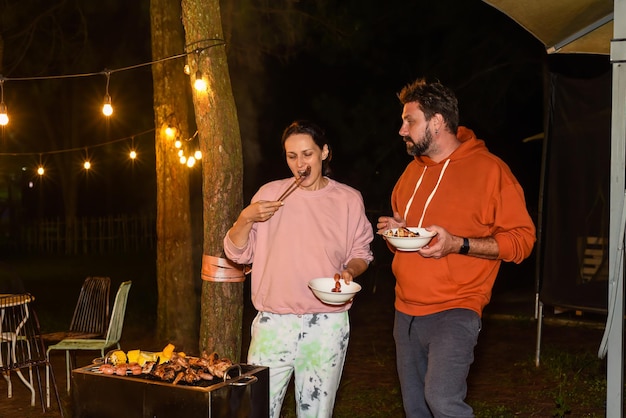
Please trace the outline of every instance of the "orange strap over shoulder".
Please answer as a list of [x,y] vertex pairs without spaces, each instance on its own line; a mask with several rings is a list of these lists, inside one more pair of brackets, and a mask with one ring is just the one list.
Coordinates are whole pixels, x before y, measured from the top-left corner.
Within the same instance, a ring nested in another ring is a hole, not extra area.
[[206,281],[215,282],[243,282],[245,279],[245,273],[243,269],[228,259],[203,254],[202,261],[201,278]]

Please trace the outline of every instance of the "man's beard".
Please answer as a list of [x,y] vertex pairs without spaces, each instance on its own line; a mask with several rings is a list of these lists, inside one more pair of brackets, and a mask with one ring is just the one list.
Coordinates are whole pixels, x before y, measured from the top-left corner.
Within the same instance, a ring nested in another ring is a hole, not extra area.
[[426,154],[432,144],[433,140],[432,133],[431,135],[430,130],[427,129],[424,134],[424,135],[417,143],[412,140],[410,136],[404,138],[406,145],[408,154],[414,156],[421,156]]

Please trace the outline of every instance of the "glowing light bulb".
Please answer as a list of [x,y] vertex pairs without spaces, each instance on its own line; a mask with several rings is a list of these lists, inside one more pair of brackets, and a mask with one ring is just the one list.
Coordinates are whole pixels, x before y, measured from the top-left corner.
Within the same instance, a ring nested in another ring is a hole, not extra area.
[[176,131],[174,127],[168,126],[165,130],[166,135],[171,138],[175,136]]
[[182,149],[178,151],[177,155],[180,157],[184,156],[184,152]]
[[194,157],[189,157],[187,160],[187,166],[191,168],[192,167],[193,167],[196,161]]
[[196,150],[194,154],[194,156],[196,160],[200,160],[202,157],[202,152],[200,150]]
[[91,164],[88,160],[84,162],[84,167],[87,171],[88,170],[91,168]]
[[179,160],[181,164],[185,164],[186,162],[186,157],[183,155],[182,157],[181,155]]
[[137,154],[135,150],[131,150],[129,154],[129,155],[131,159],[135,159],[137,156]]
[[196,73],[196,79],[194,83],[194,88],[198,91],[206,91],[207,87],[207,83],[206,82],[202,77],[202,73],[199,69]]
[[7,107],[5,103],[4,102],[0,102],[0,125],[3,126],[7,125],[9,121],[9,118],[7,112]]
[[174,145],[175,145],[176,148],[181,148],[182,144],[183,143],[179,140],[176,140]]
[[41,176],[44,175],[45,171],[43,166],[39,166],[37,169],[37,174]]
[[113,109],[111,103],[111,96],[107,94],[105,97],[104,104],[102,108],[102,111],[104,115],[108,117],[112,115],[113,111]]

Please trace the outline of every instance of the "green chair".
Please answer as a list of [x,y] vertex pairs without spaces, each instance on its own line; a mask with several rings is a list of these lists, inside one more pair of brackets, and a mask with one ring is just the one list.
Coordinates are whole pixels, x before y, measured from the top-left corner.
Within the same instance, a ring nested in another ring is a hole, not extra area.
[[[120,348],[119,342],[121,338],[128,295],[132,282],[128,281],[121,283],[117,292],[113,307],[107,332],[105,339],[95,339],[67,338],[60,341],[59,343],[49,346],[46,352],[46,356],[50,365],[49,360],[50,352],[54,350],[64,350],[66,354],[67,392],[70,393],[71,385],[71,370],[73,366],[71,361],[70,352],[81,350],[100,350],[102,358],[105,354],[105,350],[114,347]],[[50,404],[50,391],[48,383],[49,369],[49,365],[46,370],[46,379],[47,403]]]

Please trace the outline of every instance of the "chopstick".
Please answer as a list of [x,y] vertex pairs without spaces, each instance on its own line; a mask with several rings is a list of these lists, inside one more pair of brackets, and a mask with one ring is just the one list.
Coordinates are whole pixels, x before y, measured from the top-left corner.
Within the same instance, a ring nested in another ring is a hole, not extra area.
[[290,186],[277,200],[278,201],[282,201],[295,191],[305,178],[310,175],[311,171],[311,167],[307,166],[305,171],[300,174],[300,175]]
[[301,176],[293,182],[290,186],[277,200],[278,201],[282,201],[285,199],[296,190],[306,176]]

